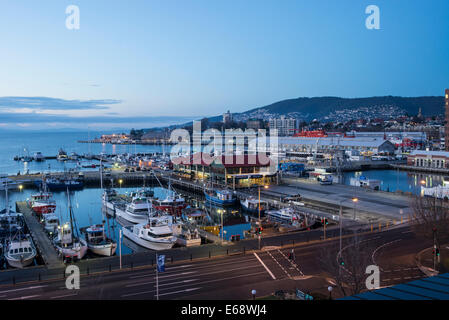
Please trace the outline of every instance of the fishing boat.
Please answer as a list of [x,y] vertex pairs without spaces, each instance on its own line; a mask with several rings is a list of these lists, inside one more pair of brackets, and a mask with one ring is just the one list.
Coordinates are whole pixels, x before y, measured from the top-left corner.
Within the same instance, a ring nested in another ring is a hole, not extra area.
[[132,197],[131,201],[127,204],[115,204],[115,216],[120,217],[125,220],[134,224],[145,223],[148,221],[149,216],[153,214],[155,210],[151,202],[148,198],[141,194],[137,194]]
[[99,224],[95,225],[92,225],[88,227],[82,228],[80,230],[81,235],[83,235],[86,242],[89,250],[98,255],[105,256],[111,256],[115,254],[117,246],[116,242],[106,236],[104,228],[104,225]]
[[235,197],[234,193],[229,190],[225,189],[214,189],[212,190],[204,191],[204,196],[205,194],[206,201],[217,204],[223,206],[228,206],[233,205],[237,202],[237,198]]
[[47,213],[49,214],[42,214],[42,223],[44,226],[44,228],[48,233],[53,234],[56,232],[60,222],[58,217],[52,213]]
[[52,198],[52,193],[41,191],[40,193],[34,194],[31,195],[31,199],[28,202],[28,204],[34,212],[38,215],[40,215],[54,212],[56,208],[56,203]]
[[69,191],[67,189],[70,223],[66,223],[57,227],[57,234],[53,242],[58,252],[66,259],[68,258],[73,259],[73,258],[82,259],[87,251],[87,244],[85,240],[81,238],[77,235],[77,230],[75,227],[75,236],[73,231],[74,229],[74,224],[76,227],[76,221],[74,218],[71,204]]
[[301,219],[299,214],[295,212],[296,211],[291,208],[281,208],[283,209],[275,210],[270,210],[266,211],[266,214],[270,220],[283,223],[288,222],[292,223],[297,220]]
[[4,255],[6,260],[10,266],[17,268],[23,268],[32,264],[37,253],[36,249],[29,235],[23,235],[20,228],[17,233],[9,242],[6,250]]
[[173,215],[180,216],[182,215],[182,211],[186,206],[185,199],[178,194],[173,194],[175,195],[169,195],[164,199],[156,199],[154,200],[154,204],[156,209]]
[[260,204],[260,214],[263,215],[268,208],[268,203],[265,201],[259,201],[257,198],[253,197],[249,197],[245,199],[240,201],[243,210],[252,214],[258,214],[259,212],[259,202]]
[[350,185],[364,188],[368,188],[376,191],[380,190],[381,182],[380,180],[376,179],[369,179],[364,176],[359,176],[361,177],[354,177],[350,178]]
[[152,250],[166,250],[172,248],[176,242],[176,238],[173,234],[172,223],[172,217],[168,215],[163,215],[159,216],[153,216],[149,218],[147,223],[140,224],[124,227],[122,227],[123,235],[140,246]]

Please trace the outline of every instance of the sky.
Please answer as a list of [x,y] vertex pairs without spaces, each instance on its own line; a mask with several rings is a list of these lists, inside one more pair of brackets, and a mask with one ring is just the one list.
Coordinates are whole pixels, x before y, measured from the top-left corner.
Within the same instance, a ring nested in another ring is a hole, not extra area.
[[[363,97],[385,95],[412,96],[441,95],[449,85],[449,0],[419,0],[284,0],[280,1],[270,0],[157,0],[110,1],[98,0],[0,0],[0,128],[84,127],[88,124],[99,128],[126,127],[144,128],[183,122],[221,114],[226,111],[241,112],[285,99],[320,96]],[[369,4],[378,6],[380,14],[380,30],[368,30],[364,23],[369,15],[364,12]],[[78,6],[80,14],[80,30],[66,29],[66,8],[70,5]]]

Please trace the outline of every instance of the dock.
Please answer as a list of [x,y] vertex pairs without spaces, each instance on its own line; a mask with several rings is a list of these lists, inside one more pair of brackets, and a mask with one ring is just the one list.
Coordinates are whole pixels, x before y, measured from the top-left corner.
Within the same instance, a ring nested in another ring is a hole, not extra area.
[[44,262],[48,269],[54,269],[59,268],[63,266],[61,259],[59,259],[56,251],[44,229],[35,216],[30,208],[25,201],[16,202],[16,211],[22,213],[25,220],[27,226],[30,231],[31,236],[36,247]]

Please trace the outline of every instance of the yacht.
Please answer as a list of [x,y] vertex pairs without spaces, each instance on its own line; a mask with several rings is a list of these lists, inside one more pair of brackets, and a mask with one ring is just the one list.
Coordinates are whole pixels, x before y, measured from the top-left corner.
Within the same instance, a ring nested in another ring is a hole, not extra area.
[[150,201],[147,198],[140,194],[138,194],[133,196],[130,203],[126,204],[117,204],[115,207],[115,213],[116,217],[120,217],[125,220],[132,223],[136,224],[141,223],[146,223],[150,215],[154,213],[154,208]]
[[293,209],[289,208],[281,208],[283,209],[276,210],[272,210],[266,211],[266,214],[270,220],[277,222],[285,223],[286,222],[293,222],[296,220],[300,220],[300,217]]
[[246,211],[252,214],[258,214],[259,212],[259,202],[260,204],[260,214],[263,215],[268,208],[268,203],[265,201],[259,201],[257,198],[253,197],[249,197],[244,200],[240,201],[242,207],[244,211]]
[[96,224],[98,225],[94,225],[80,229],[80,233],[83,235],[86,242],[89,250],[98,255],[105,256],[111,256],[115,254],[117,246],[117,243],[107,237],[105,233],[104,226],[100,224]]
[[163,215],[161,216],[153,216],[149,218],[147,223],[143,223],[122,228],[124,236],[144,248],[155,250],[164,250],[172,248],[176,242],[176,238],[173,234],[172,223],[172,217],[167,215]]
[[206,201],[220,205],[224,206],[228,206],[233,205],[238,201],[232,191],[224,189],[221,190],[215,189],[212,190],[204,191]]
[[5,258],[10,266],[17,268],[23,268],[32,264],[37,253],[36,249],[29,235],[24,236],[21,232],[21,229],[19,229],[15,237],[10,240],[7,246],[5,253]]

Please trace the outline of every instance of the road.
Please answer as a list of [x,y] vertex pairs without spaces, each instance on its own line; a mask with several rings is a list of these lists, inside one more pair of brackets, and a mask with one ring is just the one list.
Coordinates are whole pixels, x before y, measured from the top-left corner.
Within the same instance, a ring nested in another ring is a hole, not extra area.
[[[252,289],[256,289],[259,296],[269,295],[277,290],[299,288],[304,291],[324,291],[329,284],[329,280],[323,272],[319,262],[320,250],[336,250],[339,239],[309,243],[302,243],[287,247],[267,246],[261,250],[220,257],[181,261],[167,264],[165,273],[159,273],[159,299],[250,299]],[[39,281],[22,284],[0,286],[0,299],[47,299],[51,300],[62,299],[156,299],[156,274],[154,265],[145,266],[81,276],[81,288],[77,290],[66,290],[64,279]],[[379,264],[381,271],[381,287],[425,276],[416,267],[411,257],[428,244],[417,240],[407,226],[378,233],[367,234],[364,239],[369,241],[373,263]],[[289,253],[294,250],[295,261],[289,260]]]

